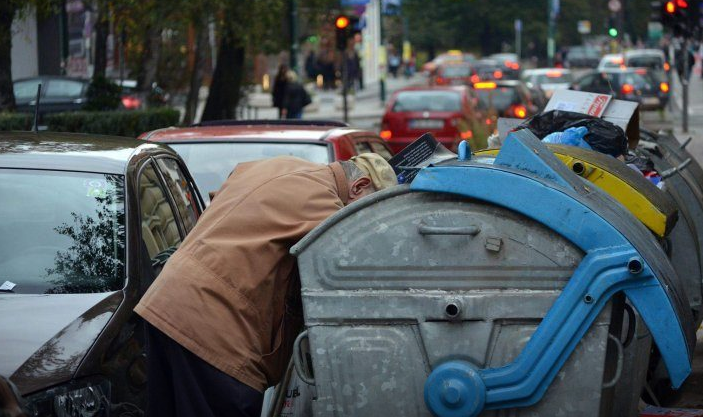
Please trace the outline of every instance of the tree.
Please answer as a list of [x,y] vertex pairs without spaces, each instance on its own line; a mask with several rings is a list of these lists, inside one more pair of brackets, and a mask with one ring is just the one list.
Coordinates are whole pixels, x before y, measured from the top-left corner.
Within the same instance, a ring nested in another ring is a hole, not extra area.
[[28,11],[33,8],[37,11],[37,15],[43,15],[59,6],[58,0],[0,0],[0,111],[14,110],[15,104],[15,100],[12,81],[12,63],[11,59],[12,41],[12,24],[15,19],[23,19]]

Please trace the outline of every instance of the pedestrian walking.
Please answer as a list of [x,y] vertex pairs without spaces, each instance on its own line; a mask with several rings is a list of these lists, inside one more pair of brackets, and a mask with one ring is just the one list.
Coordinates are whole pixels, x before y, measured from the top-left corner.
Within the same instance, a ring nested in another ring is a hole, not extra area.
[[399,55],[397,53],[393,52],[392,52],[389,57],[388,63],[389,71],[395,79],[398,75],[398,71],[401,63],[401,59]]
[[295,259],[289,252],[291,247],[316,226],[343,207],[371,193],[397,184],[395,175],[389,164],[378,154],[362,154],[352,160],[323,165],[292,157],[281,157],[239,164],[220,189],[193,229],[172,256],[135,309],[146,321],[148,415],[152,417],[170,416],[187,417],[258,417],[261,410],[264,390],[279,383],[290,360],[293,343],[303,324],[300,285]]
[[300,82],[298,80],[297,74],[293,71],[289,70],[286,76],[286,86],[282,101],[283,113],[283,117],[287,119],[301,119],[304,107],[311,103],[311,97]]
[[278,118],[280,119],[284,117],[283,108],[284,110],[283,102],[286,89],[287,85],[287,74],[289,70],[288,66],[284,64],[280,64],[278,70],[274,79],[272,90],[272,96],[273,106],[278,109]]

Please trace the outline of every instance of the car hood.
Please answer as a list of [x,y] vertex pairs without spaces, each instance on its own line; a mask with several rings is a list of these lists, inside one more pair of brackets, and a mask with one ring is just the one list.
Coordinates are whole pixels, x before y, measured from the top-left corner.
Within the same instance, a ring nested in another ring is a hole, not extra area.
[[120,291],[111,293],[83,294],[63,294],[41,295],[9,294],[0,294],[0,374],[11,377],[12,381],[17,385],[22,395],[71,379],[84,357],[116,310],[123,297]]

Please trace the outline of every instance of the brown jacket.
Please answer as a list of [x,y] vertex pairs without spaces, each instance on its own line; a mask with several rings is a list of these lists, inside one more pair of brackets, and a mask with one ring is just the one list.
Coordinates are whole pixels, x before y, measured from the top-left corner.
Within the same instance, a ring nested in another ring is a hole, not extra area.
[[200,358],[236,379],[260,391],[279,382],[289,359],[293,341],[302,324],[302,318],[296,262],[288,250],[314,227],[345,205],[348,199],[347,181],[340,164],[320,165],[289,156],[239,164],[178,250],[174,253],[135,310],[143,318]]

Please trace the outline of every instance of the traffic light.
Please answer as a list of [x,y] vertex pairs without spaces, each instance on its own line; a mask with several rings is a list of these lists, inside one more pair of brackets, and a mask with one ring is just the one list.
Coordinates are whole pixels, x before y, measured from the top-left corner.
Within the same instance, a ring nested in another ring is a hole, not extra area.
[[663,25],[671,28],[675,36],[681,36],[690,37],[696,32],[699,27],[698,16],[698,11],[696,7],[690,7],[688,0],[668,0],[661,5],[661,21]]
[[614,27],[610,27],[608,31],[609,36],[616,38],[618,35],[618,30]]
[[350,20],[348,16],[342,15],[338,15],[335,20],[336,42],[336,48],[339,50],[345,50],[348,44],[348,40],[350,32]]
[[347,48],[349,39],[358,31],[359,18],[357,16],[345,15],[340,15],[335,18],[336,46],[337,50],[344,50]]

